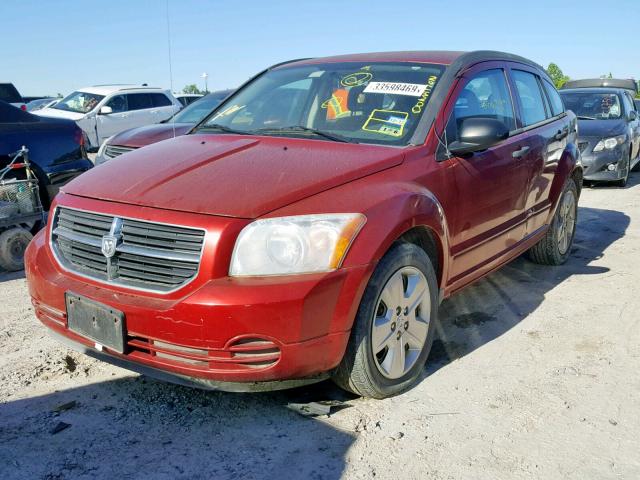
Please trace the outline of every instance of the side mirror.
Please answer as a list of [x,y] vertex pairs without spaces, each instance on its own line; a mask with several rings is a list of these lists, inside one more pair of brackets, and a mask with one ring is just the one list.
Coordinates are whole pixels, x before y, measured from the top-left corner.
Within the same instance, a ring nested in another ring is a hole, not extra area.
[[448,145],[448,150],[454,154],[466,154],[487,149],[495,145],[508,138],[509,134],[509,128],[502,122],[492,118],[482,117],[477,118],[468,118],[463,120],[459,128],[459,140],[452,142]]
[[104,106],[100,108],[99,114],[103,115],[107,115],[113,113],[113,109],[111,107],[107,106]]
[[638,117],[638,113],[635,111],[630,111],[628,116],[629,120],[629,121],[633,121],[637,119]]

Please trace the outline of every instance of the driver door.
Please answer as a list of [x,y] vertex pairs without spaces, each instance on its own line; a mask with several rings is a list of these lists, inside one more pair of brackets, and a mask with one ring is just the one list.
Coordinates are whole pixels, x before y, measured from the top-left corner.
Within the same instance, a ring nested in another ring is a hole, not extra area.
[[[451,231],[451,251],[453,256],[451,281],[461,285],[484,273],[482,268],[506,254],[524,237],[526,216],[525,205],[528,180],[528,172],[519,159],[523,151],[518,140],[510,137],[489,149],[458,157],[453,157],[455,182],[457,187],[457,208]],[[451,98],[454,103],[446,128],[446,142],[456,141],[459,127],[466,118],[477,118],[488,117],[502,121],[513,133],[517,128],[513,101],[504,65],[499,62],[489,62],[475,67],[464,74]]]
[[98,110],[96,119],[97,123],[97,129],[99,145],[107,138],[120,132],[132,127],[129,119],[130,113],[128,110],[127,95],[114,95],[103,105],[112,108],[112,113],[107,114],[103,114]]

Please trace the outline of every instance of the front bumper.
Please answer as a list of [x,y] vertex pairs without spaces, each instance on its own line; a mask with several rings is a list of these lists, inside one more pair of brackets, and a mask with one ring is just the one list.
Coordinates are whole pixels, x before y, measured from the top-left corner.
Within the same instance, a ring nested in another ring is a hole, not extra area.
[[[361,295],[373,268],[369,265],[342,269],[329,273],[266,278],[240,279],[226,277],[200,282],[169,295],[149,294],[108,286],[79,277],[62,269],[54,258],[46,241],[46,231],[41,231],[30,244],[25,255],[26,276],[37,318],[53,332],[91,356],[174,382],[207,388],[230,390],[251,390],[285,388],[292,385],[289,380],[317,381],[339,364],[344,353]],[[124,312],[126,325],[126,350],[122,355],[68,330],[64,292],[73,292]],[[254,382],[269,382],[258,387]]]
[[[581,159],[584,170],[584,180],[599,181],[614,181],[622,179],[627,174],[625,161],[629,147],[626,143],[611,150],[603,150],[599,152],[594,152],[592,150],[600,139],[591,139],[587,148],[581,154]],[[614,165],[616,169],[612,170],[607,169],[609,165]]]

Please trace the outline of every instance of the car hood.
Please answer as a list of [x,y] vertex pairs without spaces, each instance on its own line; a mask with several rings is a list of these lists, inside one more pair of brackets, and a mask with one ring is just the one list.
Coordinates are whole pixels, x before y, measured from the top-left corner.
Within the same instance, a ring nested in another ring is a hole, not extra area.
[[174,210],[244,218],[254,218],[325,190],[402,163],[404,155],[401,149],[391,147],[342,143],[318,140],[258,136],[224,135],[198,135],[183,136],[157,143],[116,158],[87,172],[63,187],[64,193],[116,202]]
[[110,139],[109,144],[114,145],[138,148],[177,136],[181,136],[187,133],[193,126],[193,124],[185,123],[163,123],[144,126],[126,130],[116,135]]
[[578,120],[578,132],[580,137],[602,137],[602,138],[624,134],[627,127],[624,119],[620,119],[618,120]]
[[53,108],[45,108],[31,112],[36,115],[47,117],[58,118],[63,118],[73,120],[79,120],[83,118],[86,114],[74,112],[67,111]]

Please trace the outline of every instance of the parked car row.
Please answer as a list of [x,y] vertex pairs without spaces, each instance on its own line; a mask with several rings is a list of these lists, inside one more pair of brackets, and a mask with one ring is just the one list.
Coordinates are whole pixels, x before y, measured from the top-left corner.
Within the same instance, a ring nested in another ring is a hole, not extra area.
[[37,115],[56,118],[65,118],[75,121],[86,134],[89,141],[89,148],[97,149],[105,139],[126,129],[163,121],[178,111],[182,106],[169,91],[154,87],[127,85],[104,85],[81,89],[72,93],[52,106],[35,111]]
[[123,131],[107,139],[102,143],[95,160],[96,166],[110,159],[132,150],[163,140],[186,134],[190,130],[220,104],[234,90],[221,90],[207,95],[190,104],[170,118],[157,124],[143,126]]
[[[348,391],[379,399],[400,393],[418,382],[434,338],[440,302],[525,252],[535,263],[562,265],[571,254],[584,172],[580,160],[577,116],[567,106],[542,67],[519,56],[496,52],[426,52],[351,55],[284,62],[265,70],[213,107],[209,97],[199,100],[166,123],[117,134],[106,133],[106,121],[115,111],[112,99],[151,90],[89,89],[73,93],[50,111],[74,112],[93,138],[92,146],[109,137],[99,155],[101,164],[68,183],[53,201],[47,227],[35,236],[25,255],[26,274],[36,316],[62,341],[91,356],[167,380],[203,388],[242,391],[282,388],[331,378]],[[620,111],[632,123],[627,97],[619,94]],[[592,101],[575,101],[582,109],[594,105]],[[133,104],[125,97],[118,106]]]

